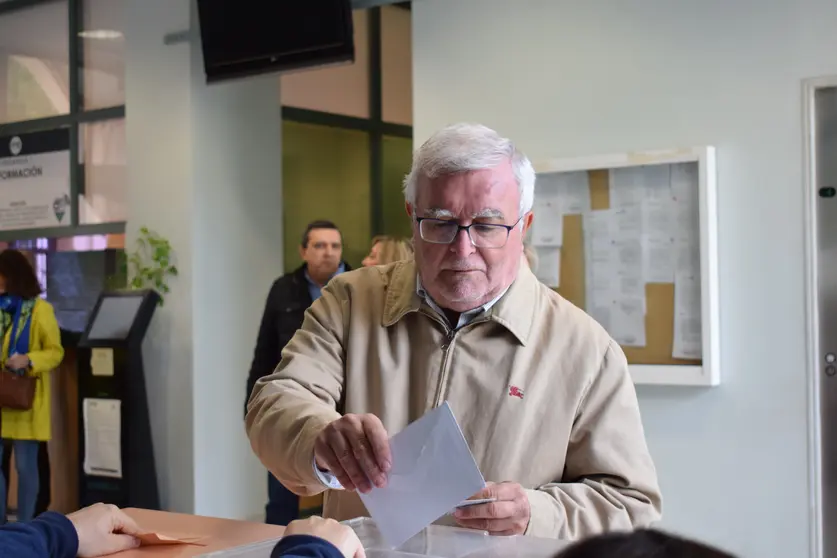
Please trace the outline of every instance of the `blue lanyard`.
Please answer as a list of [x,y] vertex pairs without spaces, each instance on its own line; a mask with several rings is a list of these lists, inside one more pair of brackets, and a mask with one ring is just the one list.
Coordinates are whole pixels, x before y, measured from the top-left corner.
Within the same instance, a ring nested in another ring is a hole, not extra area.
[[18,328],[22,311],[23,303],[17,305],[13,319],[12,328],[10,334],[8,353],[7,357],[9,357],[16,353],[16,350],[18,338]]
[[[25,331],[25,323],[21,325],[21,318],[23,307],[23,303],[17,305],[13,319],[12,328],[10,332],[9,345],[8,350],[7,359],[17,353],[17,348],[19,340],[19,336]],[[20,376],[25,375],[26,371],[24,368],[12,371]],[[18,332],[18,327],[21,326],[21,332]],[[29,316],[25,319],[28,320]]]

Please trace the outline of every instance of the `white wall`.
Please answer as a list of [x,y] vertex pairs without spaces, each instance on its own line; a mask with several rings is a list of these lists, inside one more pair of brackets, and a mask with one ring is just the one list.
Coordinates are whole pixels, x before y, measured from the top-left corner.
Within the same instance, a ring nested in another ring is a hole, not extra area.
[[808,486],[807,407],[804,339],[801,79],[837,72],[837,3],[832,0],[723,1],[615,0],[421,0],[413,3],[415,141],[423,141],[437,128],[454,121],[480,121],[515,139],[532,159],[711,144],[718,148],[721,294],[722,385],[714,389],[639,388],[639,397],[649,442],[657,464],[664,496],[664,527],[705,539],[751,557],[802,557],[810,555]]
[[244,80],[209,87],[205,85],[199,42],[164,45],[164,35],[186,29],[194,18],[191,0],[127,0],[125,13],[128,170],[128,243],[132,242],[139,227],[145,225],[168,238],[175,249],[180,276],[170,281],[172,291],[154,319],[144,348],[154,441],[163,507],[171,510],[223,517],[261,519],[266,495],[266,473],[251,452],[243,427],[245,384],[267,288],[282,270],[280,113],[276,97],[276,77]]
[[194,506],[192,430],[193,381],[192,346],[192,261],[191,247],[193,235],[190,215],[183,215],[183,210],[190,207],[194,194],[190,160],[191,130],[191,84],[182,77],[188,74],[190,63],[189,45],[165,46],[162,41],[163,29],[176,30],[189,27],[189,2],[158,0],[128,0],[125,6],[126,42],[126,101],[128,105],[126,130],[128,159],[128,244],[132,243],[140,226],[147,226],[170,240],[176,252],[180,277],[170,283],[172,290],[165,305],[155,315],[145,343],[144,358],[156,464],[163,508],[190,512]]
[[194,350],[195,512],[204,515],[263,520],[267,486],[267,473],[253,453],[244,430],[245,384],[269,287],[282,270],[281,115],[276,93],[277,76],[266,76],[206,86],[199,48],[193,48],[193,141],[192,160],[195,189],[193,216],[193,259],[195,278],[193,285]]

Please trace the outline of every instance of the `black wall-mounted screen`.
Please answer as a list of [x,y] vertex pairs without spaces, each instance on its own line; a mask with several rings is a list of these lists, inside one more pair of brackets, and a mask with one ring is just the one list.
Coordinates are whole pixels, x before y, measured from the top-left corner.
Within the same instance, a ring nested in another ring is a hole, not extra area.
[[127,339],[138,312],[144,300],[142,293],[137,296],[103,297],[92,323],[87,337],[92,340],[110,341]]
[[350,0],[198,0],[198,6],[205,71],[208,83],[272,72],[297,69],[354,60],[354,48],[352,14]]

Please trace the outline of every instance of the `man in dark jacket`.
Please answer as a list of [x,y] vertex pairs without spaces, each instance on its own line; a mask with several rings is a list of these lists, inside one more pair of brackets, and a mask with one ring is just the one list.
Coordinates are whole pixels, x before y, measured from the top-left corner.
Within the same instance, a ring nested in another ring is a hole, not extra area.
[[[247,383],[245,405],[255,384],[261,377],[271,374],[279,363],[282,350],[302,324],[305,311],[320,295],[320,290],[333,276],[350,269],[342,259],[342,236],[336,225],[329,221],[315,221],[307,225],[299,250],[304,264],[293,272],[278,278],[271,287],[266,303]],[[299,516],[299,499],[268,473],[268,503],[266,507],[266,524],[286,525]]]

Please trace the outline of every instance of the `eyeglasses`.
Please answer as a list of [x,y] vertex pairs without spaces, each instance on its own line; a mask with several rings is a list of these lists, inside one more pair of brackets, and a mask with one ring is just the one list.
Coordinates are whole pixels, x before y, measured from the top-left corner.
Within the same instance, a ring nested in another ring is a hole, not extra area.
[[492,249],[505,247],[511,231],[515,228],[522,218],[518,219],[513,225],[476,223],[465,226],[454,221],[430,218],[424,218],[418,217],[416,221],[418,225],[421,238],[427,242],[437,244],[451,244],[456,238],[460,230],[464,230],[468,235],[472,245],[478,248],[485,248]]

